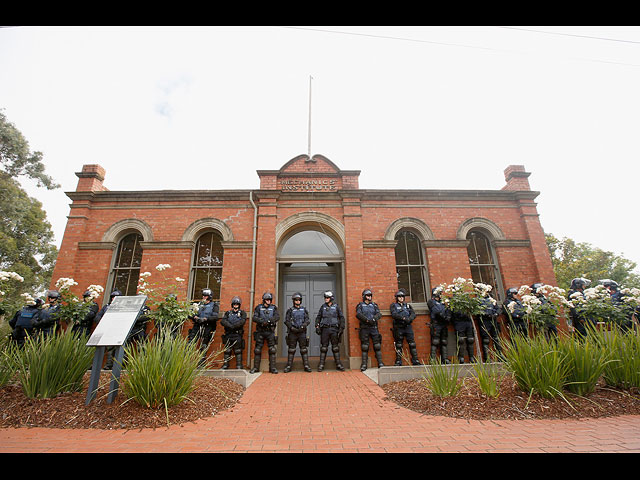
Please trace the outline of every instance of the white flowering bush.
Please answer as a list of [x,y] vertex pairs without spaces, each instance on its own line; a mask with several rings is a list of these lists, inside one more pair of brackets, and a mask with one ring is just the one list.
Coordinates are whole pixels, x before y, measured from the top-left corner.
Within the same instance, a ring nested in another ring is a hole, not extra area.
[[621,313],[620,310],[612,300],[609,291],[602,285],[597,285],[594,287],[588,288],[582,292],[576,292],[571,295],[569,299],[579,315],[595,320],[597,322],[618,322]]
[[[555,325],[559,325],[559,318],[563,313],[566,307],[573,307],[572,303],[566,300],[566,290],[550,285],[544,285],[536,289],[538,294],[544,295],[546,302],[533,293],[532,289],[528,285],[524,285],[519,288],[518,294],[525,310],[525,321],[537,331],[543,331],[546,326]],[[508,306],[512,314],[513,312],[513,306]]]
[[24,282],[24,278],[17,273],[12,271],[0,271],[0,315],[11,312],[22,306],[17,301],[18,283]]
[[[91,302],[84,302],[71,291],[71,288],[79,284],[72,278],[61,277],[56,281],[55,286],[60,295],[59,301],[60,305],[58,316],[60,320],[66,322],[67,326],[72,326],[77,323],[81,322],[85,317],[91,308]],[[90,285],[86,290],[90,292],[90,298],[94,301],[101,296],[104,291],[103,287],[99,285]]]
[[[474,283],[473,280],[460,277],[454,279],[451,284],[444,284],[437,287],[438,291],[441,295],[442,301],[445,305],[454,312],[469,316],[482,314],[484,311],[482,300],[491,290],[492,286],[481,283]],[[491,299],[494,304],[495,299]]]
[[151,280],[152,272],[144,272],[140,274],[138,285],[138,293],[148,296],[147,304],[152,308],[149,316],[153,319],[156,325],[166,326],[172,329],[176,329],[180,327],[193,312],[193,305],[187,301],[179,301],[177,296],[184,291],[184,285],[186,280],[178,276],[174,277],[170,277],[169,270],[172,268],[170,264],[159,264],[154,269],[159,273],[155,275],[154,281]]

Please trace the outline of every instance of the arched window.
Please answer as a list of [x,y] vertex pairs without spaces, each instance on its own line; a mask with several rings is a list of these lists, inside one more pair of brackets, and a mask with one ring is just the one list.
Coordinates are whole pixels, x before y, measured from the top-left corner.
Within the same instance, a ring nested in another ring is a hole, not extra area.
[[216,232],[208,232],[201,235],[197,240],[192,262],[191,275],[191,285],[190,298],[193,300],[201,300],[201,289],[208,288],[212,290],[214,300],[220,300],[220,291],[223,261],[223,256],[222,237]]
[[499,281],[499,273],[493,250],[488,237],[482,231],[473,229],[467,235],[467,239],[471,241],[467,247],[472,279],[476,283],[483,283],[493,286],[491,293],[494,298],[498,299],[501,291],[501,285]]
[[137,286],[139,278],[142,255],[142,249],[139,242],[143,241],[143,236],[139,233],[135,232],[126,235],[119,241],[113,267],[111,274],[112,282],[112,286],[111,291],[118,289],[124,296],[135,296],[137,292]]
[[398,283],[398,289],[403,289],[414,303],[423,303],[427,301],[426,292],[427,292],[426,267],[423,250],[419,237],[410,230],[400,230],[395,237],[397,241],[395,249],[396,268]]

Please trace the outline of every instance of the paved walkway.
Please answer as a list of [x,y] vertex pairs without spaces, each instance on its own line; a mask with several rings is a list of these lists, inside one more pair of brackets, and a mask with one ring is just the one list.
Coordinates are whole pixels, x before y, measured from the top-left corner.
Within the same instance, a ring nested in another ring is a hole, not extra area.
[[429,452],[640,452],[640,415],[577,421],[540,420],[472,421],[420,415],[384,399],[384,392],[372,379],[358,371],[353,371],[297,372],[260,375],[249,387],[241,400],[233,409],[194,423],[153,430],[84,430],[36,428],[0,429],[0,452],[106,452],[110,453],[135,452]]

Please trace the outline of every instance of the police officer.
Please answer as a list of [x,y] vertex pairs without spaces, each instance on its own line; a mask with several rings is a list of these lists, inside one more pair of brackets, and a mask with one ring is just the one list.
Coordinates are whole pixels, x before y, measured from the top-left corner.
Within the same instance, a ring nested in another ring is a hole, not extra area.
[[440,359],[441,363],[450,364],[448,357],[448,327],[451,320],[451,310],[447,308],[440,298],[441,287],[434,287],[431,292],[431,297],[427,303],[429,309],[431,322],[426,324],[430,328],[431,338],[431,349],[430,356],[431,362],[436,362],[438,348],[440,348]]
[[510,317],[510,328],[516,333],[526,337],[528,336],[528,327],[524,317],[525,317],[526,311],[524,306],[520,300],[515,297],[518,293],[518,289],[514,287],[507,289],[506,295],[506,299],[504,303],[505,309]]
[[[108,310],[110,305],[116,297],[123,295],[117,288],[111,292],[108,303],[104,304],[95,317],[95,321],[96,325],[99,323]],[[106,360],[105,369],[110,370],[113,366],[113,361],[115,356],[115,352],[117,347],[106,347]]]
[[624,296],[621,292],[618,283],[610,279],[606,279],[598,281],[607,288],[613,303],[622,313],[622,318],[620,318],[618,326],[622,332],[626,333],[632,330],[634,324],[633,320],[634,308],[624,303]]
[[413,330],[412,323],[416,315],[411,305],[405,301],[405,291],[401,289],[395,293],[395,302],[390,305],[390,311],[393,321],[393,326],[392,330],[396,355],[395,365],[398,366],[402,365],[402,353],[403,341],[406,339],[409,349],[412,365],[419,365],[420,363],[418,359],[416,342]]
[[207,356],[207,351],[211,341],[215,334],[217,322],[219,314],[219,303],[213,301],[213,294],[211,289],[207,288],[202,290],[202,300],[198,305],[198,310],[196,314],[189,317],[193,323],[193,327],[189,330],[187,338],[189,342],[201,340],[199,349],[203,355],[200,364],[205,364]]
[[267,342],[269,357],[269,369],[270,373],[277,374],[276,361],[276,354],[277,352],[275,330],[280,317],[277,307],[273,303],[273,297],[271,293],[267,292],[262,295],[262,303],[254,308],[253,320],[256,324],[256,330],[254,333],[255,346],[254,353],[254,367],[250,370],[250,374],[259,371],[260,367],[261,355],[264,343]]
[[241,299],[235,295],[231,301],[231,309],[225,312],[220,323],[225,329],[222,338],[223,343],[225,346],[223,364],[222,369],[228,369],[232,353],[235,354],[236,362],[236,368],[240,369],[243,368],[242,359],[242,354],[245,344],[243,336],[244,331],[243,328],[246,322],[247,316],[245,311],[241,309]]
[[334,294],[330,291],[326,291],[324,294],[325,303],[321,306],[315,320],[315,326],[316,332],[320,337],[320,358],[318,368],[319,372],[323,371],[330,341],[332,350],[337,370],[341,371],[345,370],[340,360],[340,347],[339,343],[345,327],[345,318],[340,308],[335,302]]
[[378,305],[372,301],[372,291],[366,288],[362,293],[362,301],[356,307],[356,318],[360,321],[359,328],[359,334],[361,345],[362,357],[361,372],[367,369],[369,345],[370,338],[372,340],[374,352],[379,367],[383,366],[381,349],[382,337],[378,329],[378,322],[381,317],[381,314]]
[[536,296],[541,301],[541,311],[545,314],[544,321],[545,322],[544,331],[545,336],[548,340],[557,339],[558,333],[555,321],[557,310],[554,305],[553,306],[539,289],[545,284],[539,283],[535,283],[530,286],[532,294]]
[[457,336],[457,352],[458,360],[460,364],[464,363],[464,352],[466,349],[469,362],[471,363],[475,362],[474,350],[475,334],[471,317],[469,315],[460,312],[452,311],[451,317]]
[[288,348],[288,357],[286,366],[283,372],[288,373],[291,369],[297,346],[299,345],[300,352],[305,372],[311,372],[308,356],[308,350],[309,340],[307,334],[307,328],[310,323],[309,313],[306,307],[302,306],[302,296],[298,291],[292,295],[293,306],[286,311],[284,323],[288,327],[286,340]]
[[[596,323],[595,320],[585,315],[574,305],[569,311],[569,317],[575,330],[576,335],[580,338],[586,337],[588,327],[595,328]],[[584,299],[584,289],[588,287],[591,282],[589,279],[579,277],[572,280],[568,294],[568,301],[576,300],[574,294],[578,297]]]
[[484,309],[483,313],[479,315],[479,322],[481,341],[482,355],[485,362],[489,360],[489,347],[490,341],[493,341],[494,350],[499,354],[502,352],[499,336],[501,328],[498,319],[502,309],[498,303],[487,293],[486,293],[481,302]]
[[80,336],[84,336],[89,337],[92,331],[93,324],[99,309],[99,305],[94,300],[90,290],[86,290],[83,294],[83,302],[89,303],[88,310],[83,319],[76,323],[72,327],[72,332],[76,333]]
[[40,312],[40,308],[43,303],[42,299],[38,298],[34,300],[29,300],[23,308],[15,313],[13,317],[9,322],[10,327],[12,328],[11,339],[15,342],[18,347],[23,347],[27,337],[33,335],[34,324],[37,320]]
[[37,333],[40,333],[45,336],[52,335],[56,329],[59,329],[59,311],[61,307],[60,302],[60,295],[58,291],[54,290],[50,290],[47,294],[47,299],[49,303],[48,307],[41,310],[39,315],[33,324],[37,331]]

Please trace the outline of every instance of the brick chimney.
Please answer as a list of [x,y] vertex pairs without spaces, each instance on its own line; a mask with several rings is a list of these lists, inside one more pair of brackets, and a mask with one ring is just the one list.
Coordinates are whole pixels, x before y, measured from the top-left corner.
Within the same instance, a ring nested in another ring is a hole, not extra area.
[[505,179],[507,183],[501,190],[513,190],[517,191],[530,190],[528,178],[530,176],[530,172],[526,172],[523,165],[509,165],[504,171]]
[[96,164],[92,165],[83,165],[81,172],[77,172],[75,173],[79,180],[77,186],[76,191],[107,191],[108,189],[102,185],[106,174],[104,168]]

